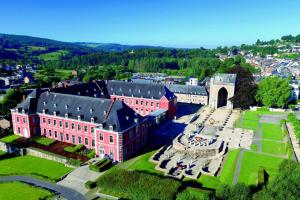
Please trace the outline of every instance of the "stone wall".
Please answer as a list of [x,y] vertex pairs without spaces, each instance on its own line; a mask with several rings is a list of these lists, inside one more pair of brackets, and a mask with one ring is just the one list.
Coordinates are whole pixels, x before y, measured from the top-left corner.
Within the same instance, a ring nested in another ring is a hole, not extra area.
[[65,164],[67,161],[67,159],[61,156],[53,154],[46,152],[41,151],[34,148],[28,147],[30,148],[26,148],[26,155],[30,155],[46,159],[58,162]]

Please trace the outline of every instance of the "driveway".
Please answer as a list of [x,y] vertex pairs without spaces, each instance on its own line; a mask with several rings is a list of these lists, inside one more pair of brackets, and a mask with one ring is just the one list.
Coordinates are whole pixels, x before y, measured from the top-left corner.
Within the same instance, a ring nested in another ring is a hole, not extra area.
[[85,200],[85,197],[80,193],[75,190],[59,185],[57,185],[57,184],[44,181],[30,177],[24,176],[3,176],[5,177],[0,177],[0,182],[8,182],[17,181],[27,183],[38,187],[47,189],[48,190],[53,191],[58,194],[69,200]]
[[94,171],[89,170],[88,165],[84,165],[84,166],[79,167],[74,170],[65,177],[64,179],[57,183],[58,184],[66,187],[71,188],[79,192],[83,195],[85,195],[88,191],[89,190],[85,188],[84,184],[88,181],[94,181],[103,173],[99,173]]

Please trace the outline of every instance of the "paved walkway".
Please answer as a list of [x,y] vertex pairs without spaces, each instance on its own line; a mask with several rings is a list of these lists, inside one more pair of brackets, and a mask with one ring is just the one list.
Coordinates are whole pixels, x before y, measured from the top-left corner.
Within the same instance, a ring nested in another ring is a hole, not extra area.
[[3,176],[5,177],[0,177],[0,182],[10,182],[15,181],[24,182],[38,187],[47,189],[53,191],[58,194],[69,200],[85,200],[85,197],[80,193],[75,190],[63,186],[57,185],[57,184],[44,181],[30,177],[24,176]]
[[87,190],[84,185],[86,181],[94,181],[103,173],[99,173],[94,171],[89,170],[88,165],[84,165],[84,166],[79,167],[74,170],[70,173],[64,179],[57,183],[57,184],[70,188],[72,188],[77,191],[84,195],[88,192],[88,188]]

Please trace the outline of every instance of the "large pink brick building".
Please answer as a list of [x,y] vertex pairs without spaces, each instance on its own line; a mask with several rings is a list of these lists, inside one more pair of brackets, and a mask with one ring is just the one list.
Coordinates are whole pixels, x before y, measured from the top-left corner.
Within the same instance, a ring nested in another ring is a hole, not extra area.
[[88,148],[96,150],[97,155],[101,156],[108,156],[115,161],[121,162],[137,152],[146,143],[147,137],[147,120],[134,111],[121,101],[108,99],[57,93],[48,91],[42,92],[39,90],[35,90],[20,104],[15,108],[11,110],[14,133],[22,136],[28,138],[41,135],[60,141],[76,144],[83,144]]

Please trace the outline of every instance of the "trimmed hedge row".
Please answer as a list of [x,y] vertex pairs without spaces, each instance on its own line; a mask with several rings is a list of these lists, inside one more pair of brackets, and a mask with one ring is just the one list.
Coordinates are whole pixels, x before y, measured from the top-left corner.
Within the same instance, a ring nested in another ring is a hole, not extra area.
[[82,144],[77,144],[79,145],[65,147],[64,150],[65,151],[70,153],[74,153],[79,151],[83,149],[84,147],[84,145]]
[[85,183],[85,187],[88,189],[92,189],[96,187],[97,186],[96,182],[90,181],[90,180]]
[[89,158],[90,159],[95,157],[96,153],[95,150],[93,150],[86,155],[88,159]]
[[68,159],[66,163],[70,165],[77,166],[81,166],[82,162],[82,161],[70,158],[71,159]]
[[112,164],[112,160],[111,160],[107,158],[103,158],[103,159],[94,164],[89,164],[89,169],[97,172],[102,172],[108,169]]

